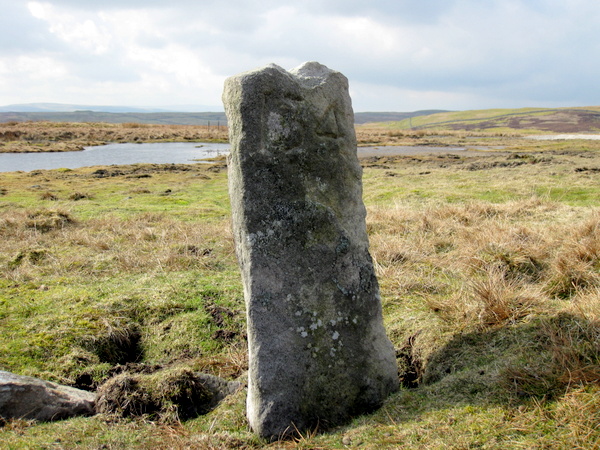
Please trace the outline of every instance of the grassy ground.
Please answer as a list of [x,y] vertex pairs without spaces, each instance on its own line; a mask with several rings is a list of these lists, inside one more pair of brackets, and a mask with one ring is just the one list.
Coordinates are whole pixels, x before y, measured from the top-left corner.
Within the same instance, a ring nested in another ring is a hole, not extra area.
[[[599,204],[600,149],[586,141],[521,144],[506,135],[495,143],[510,143],[508,152],[472,157],[450,155],[364,159],[364,197],[368,212],[367,226],[381,287],[386,328],[397,350],[404,387],[376,413],[356,418],[346,426],[325,432],[305,432],[297,441],[266,443],[249,433],[244,416],[245,391],[238,392],[209,414],[182,422],[158,416],[126,418],[104,415],[45,424],[8,420],[0,430],[0,448],[376,448],[441,449],[600,448],[600,217]],[[242,378],[247,365],[243,297],[230,230],[225,166],[222,160],[210,165],[142,165],[0,174],[0,368],[89,389],[98,386],[118,370],[179,368],[205,371],[231,379]]]

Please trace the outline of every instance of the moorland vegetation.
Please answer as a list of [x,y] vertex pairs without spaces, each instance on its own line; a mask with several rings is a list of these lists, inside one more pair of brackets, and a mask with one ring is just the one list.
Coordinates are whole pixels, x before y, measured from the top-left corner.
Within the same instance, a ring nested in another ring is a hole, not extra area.
[[227,142],[227,127],[219,125],[153,125],[137,123],[121,123],[115,124],[109,123],[35,122],[31,121],[25,122],[10,121],[0,124],[0,153],[49,152],[81,151],[87,146],[103,145],[107,143],[144,142]]
[[[587,449],[600,447],[600,186],[600,142],[583,140],[547,142],[525,140],[517,130],[410,130],[378,125],[357,130],[360,143],[421,143],[443,145],[482,142],[503,148],[467,155],[456,152],[420,156],[371,157],[362,159],[368,234],[381,288],[385,327],[396,348],[403,388],[379,410],[326,433],[312,430],[291,441],[266,443],[249,432],[244,416],[245,391],[239,391],[206,415],[188,419],[173,405],[168,409],[127,416],[106,414],[51,423],[5,420],[0,429],[0,446],[7,448],[326,448],[530,448]],[[247,365],[243,295],[230,229],[225,160],[218,159],[209,164],[116,166],[0,173],[0,368],[87,389],[95,389],[117,375],[199,371],[243,381]],[[151,128],[131,126],[120,129],[144,134]],[[53,136],[52,125],[40,125],[40,132]],[[1,132],[31,125],[2,125]],[[21,136],[12,142],[36,147]],[[56,141],[67,144],[76,137],[63,136]]]

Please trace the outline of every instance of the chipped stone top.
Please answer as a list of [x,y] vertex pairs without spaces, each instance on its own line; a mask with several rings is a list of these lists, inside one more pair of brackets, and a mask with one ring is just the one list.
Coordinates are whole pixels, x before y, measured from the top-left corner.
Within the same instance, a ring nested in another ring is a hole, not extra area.
[[339,76],[345,79],[346,77],[339,72],[331,69],[324,65],[314,61],[304,62],[304,63],[297,67],[289,70],[287,70],[276,64],[271,63],[264,66],[241,73],[235,76],[237,78],[241,78],[262,73],[269,69],[284,73],[292,76],[305,87],[309,88],[324,84],[331,75]]
[[302,83],[304,87],[314,87],[325,83],[331,75],[343,75],[339,72],[332,70],[325,66],[317,62],[306,62],[288,72],[293,75]]

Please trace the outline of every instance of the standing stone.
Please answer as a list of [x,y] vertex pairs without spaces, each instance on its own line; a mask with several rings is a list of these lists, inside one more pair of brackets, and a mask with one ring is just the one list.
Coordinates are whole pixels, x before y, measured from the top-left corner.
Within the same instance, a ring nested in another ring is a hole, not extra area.
[[249,368],[247,414],[251,428],[263,437],[276,438],[300,431],[337,425],[354,415],[374,410],[399,386],[394,349],[384,331],[378,284],[369,252],[365,221],[366,211],[362,201],[361,168],[357,159],[352,107],[346,77],[316,62],[309,62],[289,72],[272,65],[226,79],[223,97],[230,132],[229,186],[236,251],[241,268],[248,322]]

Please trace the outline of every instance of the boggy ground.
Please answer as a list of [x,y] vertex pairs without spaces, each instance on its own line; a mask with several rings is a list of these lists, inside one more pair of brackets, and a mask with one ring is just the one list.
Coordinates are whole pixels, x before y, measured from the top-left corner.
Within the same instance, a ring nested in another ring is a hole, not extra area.
[[227,138],[227,129],[223,126],[155,125],[132,123],[114,124],[106,123],[67,123],[45,122],[8,122],[0,124],[0,152],[52,152],[75,151],[83,150],[84,146],[102,145],[108,143],[131,142],[168,142],[172,141],[183,142],[187,141],[218,142],[225,142]]
[[[245,391],[238,392],[209,414],[181,421],[176,414],[121,418],[107,414],[40,425],[18,420],[5,422],[0,430],[0,446],[7,448],[468,448],[599,448],[600,442],[600,215],[599,206],[600,151],[594,142],[576,141],[517,144],[501,153],[465,157],[455,153],[416,156],[374,157],[363,160],[368,233],[381,287],[385,326],[396,348],[403,388],[379,410],[330,431],[306,430],[296,440],[268,444],[249,433],[244,416]],[[0,368],[91,389],[123,370],[198,370],[241,381],[247,367],[243,297],[230,229],[225,163],[220,160],[211,165],[134,165],[0,174]]]
[[[78,151],[88,146],[122,142],[174,142],[197,141],[226,142],[228,138],[226,126],[164,125],[154,125],[134,123],[113,124],[107,123],[17,122],[0,123],[0,152],[51,152]],[[490,145],[491,140],[498,145],[526,145],[527,141],[523,140],[520,134],[512,132],[489,132],[483,131],[469,132],[446,130],[441,133],[437,130],[399,130],[382,128],[376,124],[356,126],[357,139],[359,146],[387,145],[454,146],[463,146]]]

